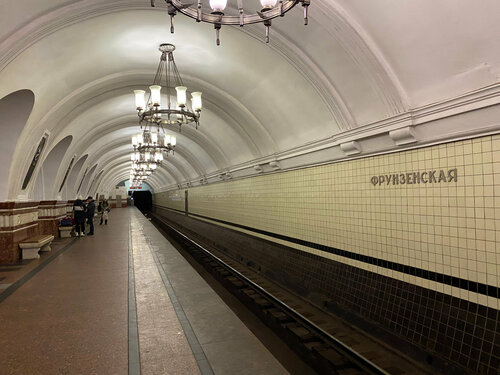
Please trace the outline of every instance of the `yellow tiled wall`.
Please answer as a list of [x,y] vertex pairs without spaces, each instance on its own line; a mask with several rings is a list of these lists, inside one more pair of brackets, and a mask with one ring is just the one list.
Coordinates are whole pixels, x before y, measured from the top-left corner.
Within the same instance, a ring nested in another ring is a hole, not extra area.
[[[198,187],[189,189],[189,212],[382,259],[454,276],[498,287],[500,283],[500,135],[496,135],[378,156]],[[349,259],[303,246],[286,243],[290,246],[372,271],[496,308],[500,307],[499,300],[420,278]],[[373,183],[372,177],[437,170],[436,182],[413,184]],[[184,211],[184,190],[155,194],[155,204]],[[446,172],[446,181],[437,182],[440,169]],[[456,181],[448,176],[448,170],[456,169]]]

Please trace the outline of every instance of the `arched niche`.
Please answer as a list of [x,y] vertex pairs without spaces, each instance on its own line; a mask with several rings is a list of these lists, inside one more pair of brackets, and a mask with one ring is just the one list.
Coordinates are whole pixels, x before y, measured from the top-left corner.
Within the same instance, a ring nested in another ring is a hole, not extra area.
[[87,190],[88,185],[90,180],[94,173],[97,167],[97,164],[95,164],[86,174],[83,178],[81,185],[78,190],[77,193],[81,195],[82,195],[83,198],[86,198],[85,193]]
[[75,189],[77,188],[76,184],[78,175],[79,175],[86,160],[89,155],[85,155],[80,157],[71,170],[64,188],[65,192],[64,197],[69,200],[76,199],[76,193]]
[[8,193],[8,183],[10,168],[13,160],[12,159],[17,143],[19,137],[32,111],[34,105],[35,97],[33,92],[29,90],[18,90],[0,99],[0,132],[2,135],[0,139],[0,201],[6,200]]
[[43,164],[38,173],[33,194],[34,200],[46,200],[57,199],[56,195],[59,188],[56,183],[56,177],[67,150],[72,142],[73,136],[67,136],[57,143],[48,154],[43,163]]

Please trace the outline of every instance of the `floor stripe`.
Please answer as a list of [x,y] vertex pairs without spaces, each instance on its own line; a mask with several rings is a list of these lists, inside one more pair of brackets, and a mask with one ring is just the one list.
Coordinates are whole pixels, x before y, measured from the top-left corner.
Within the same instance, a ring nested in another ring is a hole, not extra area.
[[73,238],[72,240],[65,245],[60,249],[55,252],[54,254],[43,261],[31,271],[5,289],[0,295],[0,303],[2,302],[16,291],[23,285],[44,268],[60,255],[66,251],[70,246],[74,244],[77,238]]
[[129,232],[128,239],[128,282],[128,375],[141,375],[138,331],[136,306],[135,289],[135,281],[132,246],[131,231],[131,226],[129,220],[128,234]]
[[147,245],[152,255],[163,282],[182,328],[187,339],[202,375],[214,375],[213,370],[195,334],[183,309],[177,298],[174,290],[156,254],[148,240]]

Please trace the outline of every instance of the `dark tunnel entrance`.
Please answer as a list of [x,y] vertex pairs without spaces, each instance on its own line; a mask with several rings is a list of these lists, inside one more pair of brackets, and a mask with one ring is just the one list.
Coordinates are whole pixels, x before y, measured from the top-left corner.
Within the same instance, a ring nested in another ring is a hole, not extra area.
[[135,191],[132,193],[132,197],[134,201],[134,205],[144,214],[148,213],[151,211],[152,207],[152,195],[150,191]]

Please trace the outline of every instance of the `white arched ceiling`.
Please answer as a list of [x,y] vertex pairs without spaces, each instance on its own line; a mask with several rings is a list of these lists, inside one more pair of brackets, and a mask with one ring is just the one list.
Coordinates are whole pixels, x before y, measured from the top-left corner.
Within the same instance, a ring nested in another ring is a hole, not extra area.
[[41,168],[39,168],[35,184],[33,186],[34,190],[32,194],[35,200],[51,200],[56,199],[58,187],[56,181],[56,177],[63,160],[65,160],[66,153],[73,139],[73,136],[67,136],[58,142],[50,151],[42,162]]
[[34,104],[35,98],[33,93],[29,90],[19,90],[0,99],[0,131],[1,135],[0,140],[0,201],[6,200],[7,196],[8,186],[9,170],[12,163],[12,157],[15,150],[18,139],[31,112]]
[[485,100],[482,106],[498,104],[500,57],[496,47],[500,40],[499,1],[486,0],[479,6],[468,0],[417,1],[315,0],[311,4],[309,26],[302,26],[302,11],[295,9],[273,22],[270,44],[263,43],[263,25],[250,25],[244,28],[223,27],[221,47],[215,46],[213,26],[177,15],[175,35],[170,34],[165,4],[150,9],[148,0],[27,0],[3,5],[0,19],[0,98],[21,89],[30,89],[37,100],[21,134],[8,136],[19,140],[8,143],[16,146],[9,168],[8,196],[0,199],[14,199],[20,195],[22,177],[31,162],[29,150],[35,148],[43,134],[56,134],[59,140],[70,135],[74,137],[55,175],[55,185],[61,183],[71,158],[76,155],[89,155],[87,160],[76,162],[70,173],[63,195],[73,199],[86,171],[83,193],[95,177],[92,190],[111,185],[118,178],[126,179],[127,153],[131,153],[130,136],[139,131],[131,90],[150,86],[159,60],[158,44],[165,41],[176,44],[175,59],[189,91],[203,91],[204,107],[199,130],[185,126],[180,134],[177,129],[167,129],[179,139],[176,154],[152,179],[156,189],[244,168],[320,149],[325,145],[337,146],[341,143],[385,133],[386,149],[398,147],[387,135],[387,129],[418,124],[424,113],[434,116],[438,112],[468,104]]

